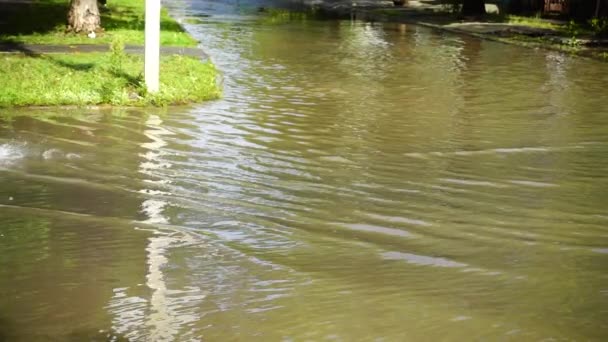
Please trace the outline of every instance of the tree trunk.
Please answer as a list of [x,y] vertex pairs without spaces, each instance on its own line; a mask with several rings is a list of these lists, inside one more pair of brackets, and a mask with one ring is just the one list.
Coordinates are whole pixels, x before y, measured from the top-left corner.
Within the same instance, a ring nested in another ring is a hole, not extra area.
[[97,0],[71,0],[70,7],[68,14],[68,29],[74,32],[85,32],[87,33],[95,31],[99,29],[101,24]]
[[599,18],[600,8],[600,4],[601,0],[597,0],[596,5],[595,14],[595,18]]
[[486,14],[485,7],[485,1],[483,0],[464,0],[463,3],[462,10],[462,14],[466,16],[475,16],[482,15]]

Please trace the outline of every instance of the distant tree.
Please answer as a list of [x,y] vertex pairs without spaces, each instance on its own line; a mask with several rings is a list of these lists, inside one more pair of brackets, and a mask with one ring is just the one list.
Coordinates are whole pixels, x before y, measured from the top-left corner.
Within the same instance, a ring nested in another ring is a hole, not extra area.
[[569,9],[570,7],[569,15],[571,18],[579,20],[586,20],[592,18],[600,18],[608,16],[608,6],[606,6],[607,2],[606,0],[569,0]]
[[516,0],[514,1],[510,1],[510,3],[519,11],[515,11],[521,13],[528,14],[535,13],[540,11],[544,8],[545,0]]
[[486,14],[485,5],[485,1],[483,0],[463,0],[462,10],[462,14],[468,16],[474,16]]
[[97,0],[71,0],[68,15],[68,29],[74,32],[85,32],[87,33],[98,30],[101,26],[100,15]]

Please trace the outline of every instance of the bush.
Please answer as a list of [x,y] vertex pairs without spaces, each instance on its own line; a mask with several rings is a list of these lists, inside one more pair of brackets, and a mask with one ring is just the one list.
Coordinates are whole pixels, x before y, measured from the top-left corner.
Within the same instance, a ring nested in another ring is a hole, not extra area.
[[462,5],[462,0],[441,0],[441,4],[444,10],[447,11],[454,13],[460,13]]
[[606,18],[595,18],[588,21],[588,22],[595,35],[599,37],[608,37],[608,19]]

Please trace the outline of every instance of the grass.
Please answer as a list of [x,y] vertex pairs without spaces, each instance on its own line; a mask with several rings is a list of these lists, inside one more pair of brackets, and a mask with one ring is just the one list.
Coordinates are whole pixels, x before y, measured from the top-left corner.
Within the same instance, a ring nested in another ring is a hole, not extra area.
[[[0,9],[0,22],[5,21],[0,34],[0,41],[7,41],[21,43],[50,44],[107,44],[116,39],[120,39],[127,44],[144,44],[144,6],[145,0],[109,0],[106,8],[100,7],[103,32],[98,33],[97,38],[91,39],[83,34],[65,33],[66,19],[69,4],[69,0],[40,0],[30,5],[24,4]],[[161,13],[161,44],[168,46],[196,46],[198,42],[184,31],[182,27],[163,9]]]
[[512,15],[505,15],[501,21],[503,22],[525,26],[536,28],[557,30],[561,26],[549,21],[548,21],[539,17],[531,17]]
[[[107,8],[101,8],[102,31],[93,40],[82,34],[65,33],[69,0],[38,0],[37,2],[0,5],[1,41],[17,43],[42,44],[110,44],[111,53],[55,54],[38,55],[26,54],[0,54],[0,91],[0,107],[73,105],[80,106],[106,104],[120,106],[161,106],[169,104],[183,104],[219,98],[221,93],[216,81],[219,74],[211,62],[202,63],[199,59],[185,56],[162,56],[160,70],[160,92],[152,94],[147,92],[142,78],[143,56],[124,54],[124,44],[144,44],[144,0],[109,0]],[[161,44],[171,46],[195,46],[199,43],[185,31],[164,9],[161,14]]]
[[161,57],[160,93],[148,95],[142,83],[143,57],[116,53],[89,53],[84,54],[46,55],[33,57],[24,55],[0,55],[0,74],[5,76],[0,79],[0,107],[7,107],[33,105],[45,106],[50,105],[92,105],[107,104],[125,106],[134,106],[180,104],[214,99],[220,97],[220,90],[216,83],[217,71],[210,62],[202,63],[198,59],[181,56]]

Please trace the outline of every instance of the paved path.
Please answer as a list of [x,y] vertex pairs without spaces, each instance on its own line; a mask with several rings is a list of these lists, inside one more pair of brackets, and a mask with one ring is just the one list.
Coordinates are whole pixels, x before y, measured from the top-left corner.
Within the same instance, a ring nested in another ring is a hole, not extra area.
[[[392,0],[302,0],[305,5],[316,6],[346,18],[350,15],[358,19],[376,21],[410,22],[455,32],[488,37],[509,37],[519,35],[533,37],[560,36],[560,32],[553,29],[533,27],[521,24],[462,20],[449,13],[450,7],[440,0],[407,0],[403,6],[394,6]],[[486,12],[491,13],[497,13],[499,0],[486,0]],[[565,24],[565,22],[553,20],[544,20],[549,23]],[[598,40],[592,40],[593,44],[599,45]]]
[[[110,51],[109,45],[82,44],[64,45],[31,44],[11,43],[0,43],[0,53],[22,53],[32,55],[59,53],[79,53],[106,52]],[[209,58],[207,54],[203,50],[198,48],[166,46],[160,49],[161,55],[181,55],[195,57],[205,60]],[[144,54],[144,47],[135,45],[125,45],[125,52],[131,54]]]
[[407,0],[405,7],[395,7],[392,0],[302,0],[302,3],[309,6],[314,6],[323,8],[336,10],[339,9],[364,8],[396,8],[413,11],[439,11],[443,10],[445,6],[441,5],[441,0]]
[[542,36],[559,34],[556,30],[544,28],[540,28],[508,23],[470,22],[458,22],[444,25],[445,28],[458,30],[460,31],[481,34],[491,34],[501,36],[516,34],[528,36]]

